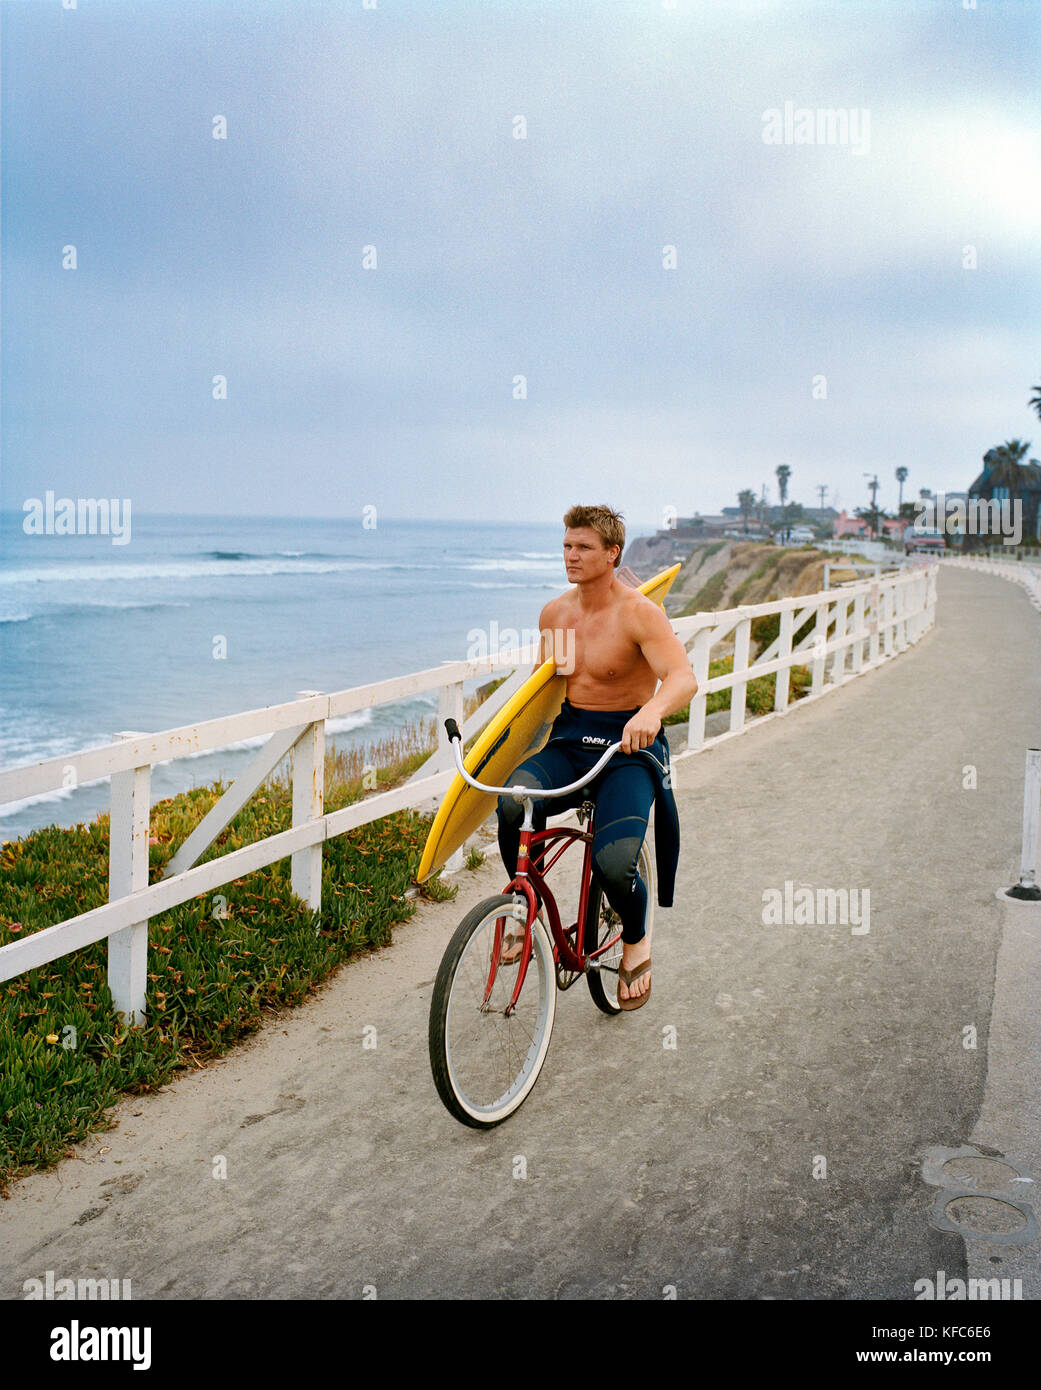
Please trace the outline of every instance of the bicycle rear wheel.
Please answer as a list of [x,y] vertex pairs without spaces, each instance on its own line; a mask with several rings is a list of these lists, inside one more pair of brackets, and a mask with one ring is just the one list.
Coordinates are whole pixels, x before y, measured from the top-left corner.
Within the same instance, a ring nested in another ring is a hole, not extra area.
[[[590,885],[584,940],[587,955],[593,948],[591,944],[594,940],[598,948],[615,936],[619,938],[608,952],[597,958],[602,968],[589,970],[586,977],[591,997],[598,1008],[612,1017],[622,1012],[618,999],[618,970],[622,960],[621,921],[609,904],[598,882],[593,878]],[[645,921],[645,933],[648,938],[652,936],[655,910],[656,886],[653,856],[645,841],[640,850],[637,863],[639,873],[647,889],[647,905]]]
[[[504,1013],[516,984],[518,965],[496,964],[497,923],[503,922],[501,932],[521,930],[511,913],[515,899],[507,894],[483,900],[462,919],[443,957],[434,986],[429,1021],[429,1051],[434,1082],[445,1107],[464,1124],[488,1129],[502,1122],[521,1105],[535,1084],[547,1055],[555,1013],[556,989],[552,943],[542,921],[534,921],[532,953],[516,1008],[509,1018]],[[491,976],[492,988],[485,1003]]]

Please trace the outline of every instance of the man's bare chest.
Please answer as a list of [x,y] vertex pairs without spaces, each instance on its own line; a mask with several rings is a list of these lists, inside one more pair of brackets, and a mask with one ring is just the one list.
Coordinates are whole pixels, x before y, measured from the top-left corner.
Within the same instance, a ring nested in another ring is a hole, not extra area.
[[645,666],[646,662],[638,645],[626,632],[619,618],[613,615],[605,618],[596,616],[575,619],[573,629],[574,675],[584,675],[600,681],[615,680],[628,676]]

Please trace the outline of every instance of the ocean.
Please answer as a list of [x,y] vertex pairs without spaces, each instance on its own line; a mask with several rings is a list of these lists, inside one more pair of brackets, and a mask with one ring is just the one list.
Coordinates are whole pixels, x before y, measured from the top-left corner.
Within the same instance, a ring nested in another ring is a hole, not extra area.
[[[303,689],[334,691],[465,658],[480,632],[534,629],[546,598],[565,589],[561,526],[382,520],[367,530],[360,520],[134,516],[129,544],[113,544],[111,535],[25,535],[21,512],[0,514],[0,767],[5,768],[108,743],[117,730],[151,732],[291,700]],[[0,839],[14,839],[38,827],[90,821],[109,804],[108,782],[60,790],[0,807]],[[263,738],[153,768],[152,802],[198,785],[236,776]],[[437,707],[434,693],[328,722],[331,746],[366,745]]]

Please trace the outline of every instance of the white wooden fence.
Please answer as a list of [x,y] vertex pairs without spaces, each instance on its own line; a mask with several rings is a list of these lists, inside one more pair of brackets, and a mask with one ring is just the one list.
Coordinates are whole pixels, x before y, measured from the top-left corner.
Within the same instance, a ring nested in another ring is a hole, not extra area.
[[[691,703],[688,744],[673,760],[740,732],[746,727],[746,696],[748,681],[776,673],[774,705],[771,717],[784,713],[790,708],[790,670],[797,665],[811,666],[811,688],[800,704],[833,690],[854,676],[874,668],[918,640],[935,622],[936,564],[916,570],[838,586],[810,595],[676,619],[672,625],[689,650],[699,690]],[[726,688],[732,690],[729,729],[712,739],[705,739],[707,695]],[[779,636],[749,663],[752,620],[772,614],[780,614]],[[733,641],[733,671],[708,678],[712,648],[725,640]]]
[[1020,559],[1011,560],[999,550],[995,554],[996,558],[980,556],[946,557],[943,564],[994,574],[1019,584],[1026,589],[1034,607],[1041,610],[1041,564]]
[[[438,691],[438,727],[453,716],[468,739],[488,722],[529,675],[538,654],[532,646],[332,693],[302,692],[296,701],[152,734],[120,732],[112,744],[0,772],[0,804],[110,777],[109,903],[0,948],[0,983],[107,937],[109,984],[116,1009],[132,1024],[144,1023],[149,919],[285,857],[291,857],[291,888],[312,910],[321,908],[322,842],[398,810],[426,805],[446,791],[456,773],[446,741],[406,784],[332,813],[324,813],[325,721],[427,691]],[[751,679],[776,673],[773,718],[789,710],[791,668],[808,662],[812,669],[811,700],[885,661],[915,642],[934,623],[936,565],[912,572],[839,587],[812,595],[674,619],[673,627],[689,649],[699,689],[691,704],[687,746],[673,755],[680,759],[745,729],[747,684]],[[265,734],[270,737],[174,855],[159,882],[148,885],[151,768],[154,764]],[[200,865],[196,862],[287,754],[292,764],[292,828]],[[729,729],[715,738],[705,739],[707,695],[726,688],[732,690]],[[464,681],[508,672],[510,677],[463,722]],[[769,614],[779,614],[779,636],[751,662],[751,622]],[[733,671],[708,679],[712,647],[733,640]],[[793,639],[809,621],[812,626],[796,643]]]
[[815,542],[816,547],[827,552],[847,555],[859,553],[867,560],[884,562],[893,559],[899,552],[885,545],[882,541],[855,537],[836,540],[827,540]]

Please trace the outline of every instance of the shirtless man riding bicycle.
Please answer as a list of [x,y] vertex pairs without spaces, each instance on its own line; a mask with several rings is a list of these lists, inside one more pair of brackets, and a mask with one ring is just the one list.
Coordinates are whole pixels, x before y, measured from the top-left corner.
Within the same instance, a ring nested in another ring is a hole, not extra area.
[[[616,577],[625,541],[623,518],[606,506],[574,506],[565,514],[564,561],[572,589],[546,603],[540,616],[543,662],[565,650],[571,659],[560,669],[567,679],[567,696],[543,749],[517,767],[508,782],[547,788],[567,784],[592,766],[609,744],[621,739],[623,756],[615,758],[590,786],[597,810],[593,855],[594,871],[622,924],[622,957],[617,998],[625,1010],[642,1006],[650,992],[650,944],[643,933],[647,893],[636,864],[659,786],[649,762],[631,755],[648,748],[668,765],[661,720],[690,702],[698,687],[685,651],[661,608]],[[507,872],[515,873],[523,806],[515,797],[505,796],[499,799],[499,845]],[[509,939],[501,961],[508,964],[520,956],[520,939]],[[536,829],[545,825],[546,800],[535,802]]]

